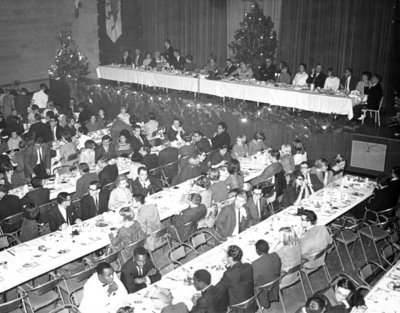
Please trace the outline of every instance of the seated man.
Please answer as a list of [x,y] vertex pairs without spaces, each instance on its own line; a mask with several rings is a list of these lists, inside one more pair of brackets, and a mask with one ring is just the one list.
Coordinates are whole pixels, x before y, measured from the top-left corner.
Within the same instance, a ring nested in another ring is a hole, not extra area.
[[394,166],[391,172],[391,178],[388,184],[389,192],[389,199],[390,199],[389,203],[389,207],[391,207],[395,206],[399,203],[400,189],[400,166],[396,166],[395,168]]
[[357,308],[357,313],[361,313],[366,311],[365,303],[363,297],[359,294],[355,292],[355,287],[352,281],[348,277],[343,276],[337,280],[335,286],[331,286],[316,293],[316,295],[320,297],[324,300],[327,305],[327,313],[332,312],[353,312],[353,308]]
[[171,142],[169,140],[165,140],[164,139],[163,144],[166,148],[160,151],[158,156],[159,160],[159,166],[163,166],[163,170],[165,174],[168,179],[171,179],[178,174],[178,158],[179,152],[177,148],[171,146]]
[[231,156],[227,149],[230,148],[226,145],[222,145],[219,149],[212,152],[209,157],[208,164],[210,166],[214,166],[219,167],[223,163],[231,160]]
[[[302,255],[302,259],[306,259],[309,257],[314,255],[327,248],[333,241],[325,225],[316,225],[317,217],[314,211],[308,210],[302,210],[301,212],[302,226],[305,231],[302,236],[300,240],[301,251]],[[304,264],[304,267],[311,269],[322,265],[325,261],[325,254],[316,260],[310,261]]]
[[215,132],[212,139],[211,138],[212,144],[212,149],[215,150],[221,148],[223,145],[230,146],[230,136],[227,132],[227,126],[225,122],[219,122],[217,125],[217,132]]
[[245,207],[247,201],[247,197],[245,191],[241,191],[236,194],[234,203],[223,207],[220,212],[215,223],[215,228],[220,236],[221,236],[225,239],[231,236],[235,236],[245,229],[247,225],[247,213]]
[[368,96],[366,104],[362,104],[354,106],[353,108],[354,114],[354,118],[359,118],[357,119],[362,120],[366,118],[366,113],[364,112],[361,116],[361,113],[363,109],[374,110],[378,110],[379,108],[380,103],[381,99],[383,96],[383,92],[382,88],[380,84],[381,79],[380,75],[376,74],[374,74],[371,79],[372,86],[368,89]]
[[90,171],[90,169],[87,163],[83,163],[79,164],[79,171],[81,175],[81,177],[77,180],[76,185],[76,190],[75,194],[76,198],[80,198],[87,193],[90,183],[95,181],[99,181],[99,179],[96,173],[92,173],[88,171]]
[[109,263],[102,262],[97,265],[96,272],[88,279],[83,288],[83,294],[79,309],[81,313],[105,312],[105,308],[112,308],[115,313],[118,309],[120,304],[128,294],[126,289],[119,279],[117,275],[114,275],[114,271],[112,267]]
[[151,177],[149,177],[148,172],[148,170],[144,167],[139,167],[138,170],[138,176],[134,182],[132,184],[132,190],[133,194],[141,194],[145,197],[150,194],[152,194],[162,190],[162,185],[160,181],[155,178]]
[[277,150],[271,150],[269,153],[270,166],[269,164],[260,175],[255,178],[251,180],[251,185],[253,186],[267,182],[267,180],[272,179],[272,177],[281,172],[283,172],[283,167],[281,163],[279,162],[280,156],[280,152]]
[[16,214],[22,212],[22,205],[21,201],[18,196],[14,195],[9,195],[6,186],[2,185],[0,185],[0,221],[8,217]]
[[48,213],[48,219],[49,225],[51,232],[59,230],[63,230],[70,225],[81,222],[81,214],[80,210],[74,207],[71,203],[71,197],[68,193],[64,192],[60,192],[57,196],[56,201],[56,205],[52,207]]
[[115,145],[111,142],[111,137],[107,135],[106,135],[102,137],[102,144],[98,146],[95,150],[95,158],[96,162],[102,157],[106,157],[107,160],[109,160],[117,157]]
[[300,173],[303,175],[305,184],[309,190],[310,195],[311,194],[323,188],[323,182],[319,180],[319,179],[317,175],[310,172],[310,170],[309,165],[307,161],[303,161],[300,165]]
[[206,152],[207,154],[212,151],[211,145],[208,139],[204,136],[202,132],[198,131],[195,131],[193,134],[192,138],[193,142],[194,143],[197,150],[201,149],[202,150]]
[[130,138],[130,143],[134,153],[138,153],[141,147],[146,146],[150,146],[150,145],[146,137],[146,136],[141,134],[141,126],[137,124],[136,124],[132,126],[133,134]]
[[32,203],[38,206],[45,204],[50,202],[50,190],[42,186],[42,181],[40,178],[34,177],[31,182],[32,186],[34,189],[30,191],[22,198],[22,202],[23,204]]
[[262,188],[257,185],[253,187],[252,192],[252,196],[248,198],[246,205],[247,213],[248,211],[249,221],[249,226],[253,226],[253,225],[257,224],[265,219],[269,216],[268,212],[266,199],[263,197],[262,192]]
[[[369,199],[367,207],[368,209],[373,211],[376,212],[382,211],[387,209],[390,208],[390,194],[388,185],[388,181],[385,175],[386,174],[381,173],[383,174],[378,175],[376,179],[377,184],[370,199]],[[373,220],[377,217],[373,214],[369,215],[367,215],[367,219],[369,219]]]
[[108,202],[108,198],[106,193],[101,191],[101,186],[98,181],[94,181],[89,184],[88,193],[83,196],[80,201],[81,215],[81,220],[86,220],[103,213],[101,208],[107,207]]
[[[264,240],[258,240],[256,244],[256,252],[260,257],[252,262],[254,282],[255,287],[262,286],[271,282],[277,279],[281,276],[281,262],[280,258],[277,253],[269,253],[269,247],[268,243]],[[261,305],[265,308],[269,308],[271,302],[279,301],[279,284],[275,284],[269,292],[264,289],[258,297]]]
[[118,172],[118,168],[117,164],[108,164],[107,159],[106,157],[103,157],[98,160],[98,166],[101,170],[98,174],[99,181],[102,187],[109,184],[115,181],[119,173]]
[[206,155],[205,153],[200,151],[198,155],[197,156],[193,156],[188,159],[188,163],[184,166],[179,174],[174,177],[172,181],[172,185],[176,185],[193,178],[195,178],[199,176],[204,173],[207,173],[208,168],[206,164],[204,164],[205,158],[206,160]]
[[201,269],[195,272],[193,278],[193,284],[197,291],[202,293],[200,296],[194,296],[192,300],[194,305],[190,313],[225,313],[227,306],[227,299],[226,295],[221,288],[217,288],[211,284],[211,274],[207,270]]
[[185,133],[185,132],[182,126],[182,121],[178,118],[174,118],[173,121],[173,123],[170,129],[168,130],[167,135],[168,139],[171,141],[181,141],[183,140],[183,136]]
[[143,247],[137,247],[134,251],[134,256],[130,259],[122,266],[121,271],[121,280],[128,292],[129,293],[133,293],[145,288],[155,282],[161,280],[161,275],[150,259],[148,257],[148,251]]

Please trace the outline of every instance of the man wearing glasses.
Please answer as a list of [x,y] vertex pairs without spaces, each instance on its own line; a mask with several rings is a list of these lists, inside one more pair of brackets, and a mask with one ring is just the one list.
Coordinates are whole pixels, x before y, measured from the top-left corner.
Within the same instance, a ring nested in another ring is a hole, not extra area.
[[81,219],[86,220],[104,212],[104,208],[107,208],[107,200],[101,192],[101,187],[98,181],[93,181],[95,182],[91,182],[88,188],[88,193],[82,197],[80,201],[81,213]]
[[66,229],[70,225],[82,222],[81,218],[81,214],[80,210],[74,207],[71,203],[71,197],[68,193],[64,192],[60,192],[57,196],[56,200],[57,204],[51,208],[48,214],[50,230],[53,232],[58,230],[62,230]]
[[300,164],[300,172],[303,176],[306,184],[310,190],[308,192],[313,193],[323,188],[323,183],[319,180],[317,175],[312,173],[310,173],[310,169],[308,163],[305,161]]
[[261,221],[262,221],[268,217],[267,204],[266,200],[262,195],[262,190],[260,186],[256,185],[257,186],[254,186],[252,191],[252,195],[248,200],[246,204],[246,207],[248,211],[249,215],[249,225],[252,226],[259,223]]

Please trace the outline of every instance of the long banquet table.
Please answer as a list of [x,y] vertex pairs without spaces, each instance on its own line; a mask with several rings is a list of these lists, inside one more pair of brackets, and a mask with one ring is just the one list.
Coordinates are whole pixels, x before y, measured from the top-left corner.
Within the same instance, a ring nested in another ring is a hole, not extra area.
[[[196,270],[201,269],[206,269],[211,273],[212,279],[212,284],[216,284],[221,278],[225,270],[226,254],[227,247],[230,245],[237,245],[243,249],[243,262],[251,262],[258,258],[254,245],[258,239],[264,239],[269,243],[270,247],[274,247],[278,239],[278,232],[281,227],[289,226],[293,228],[300,238],[302,233],[301,224],[301,218],[297,215],[297,207],[292,206],[270,217],[264,221],[229,239],[225,242],[190,261],[182,266],[163,276],[160,281],[138,292],[128,295],[124,303],[116,303],[113,309],[123,305],[130,305],[134,307],[136,312],[158,312],[154,297],[158,287],[169,289],[174,297],[174,303],[183,302],[190,308],[193,306],[191,299],[197,292],[193,286],[187,283],[187,278],[191,278]],[[333,183],[312,195],[307,199],[302,202],[302,207],[313,210],[317,215],[318,219],[317,223],[321,225],[328,224],[338,217],[342,215],[369,197],[372,193],[374,186],[373,182],[366,185],[351,182],[343,186],[340,181]]]
[[116,81],[121,81],[165,88],[195,92],[213,95],[225,98],[226,97],[271,104],[279,106],[329,114],[347,115],[348,119],[353,119],[353,105],[354,99],[346,95],[339,93],[334,95],[321,93],[317,91],[303,90],[296,90],[296,88],[279,87],[263,82],[255,82],[247,83],[238,81],[224,80],[209,80],[198,77],[194,78],[193,76],[178,74],[174,74],[170,72],[147,71],[112,65],[100,66],[97,69],[97,74],[99,78]]
[[[117,230],[121,223],[120,217],[117,212],[107,212],[102,215],[90,219],[80,224],[71,226],[64,231],[58,231],[8,249],[0,252],[0,263],[7,262],[8,268],[6,271],[0,265],[0,293],[6,291],[23,283],[66,264],[89,254],[110,244],[108,234]],[[165,189],[146,198],[146,203],[152,203],[157,206],[161,220],[165,219],[179,213],[186,208],[188,204],[185,200],[188,194],[197,190],[193,183],[193,178],[173,187]],[[264,168],[266,159],[264,154],[259,154],[241,160],[242,167],[247,181],[259,175]],[[72,235],[72,230],[78,230],[80,235],[76,236]]]

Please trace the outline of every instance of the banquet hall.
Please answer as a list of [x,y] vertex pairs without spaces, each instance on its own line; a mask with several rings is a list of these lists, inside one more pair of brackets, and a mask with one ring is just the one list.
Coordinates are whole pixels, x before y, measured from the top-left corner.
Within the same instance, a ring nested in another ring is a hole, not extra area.
[[47,313],[396,313],[400,303],[400,0],[23,0],[5,0],[0,13],[0,264],[0,312]]

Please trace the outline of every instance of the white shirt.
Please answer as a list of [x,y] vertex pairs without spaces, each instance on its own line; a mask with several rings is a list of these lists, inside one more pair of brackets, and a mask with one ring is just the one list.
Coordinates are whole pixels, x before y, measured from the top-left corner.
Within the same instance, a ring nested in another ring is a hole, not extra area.
[[325,81],[324,88],[324,89],[337,91],[339,89],[340,81],[338,77],[327,77]]
[[41,163],[41,158],[43,157],[42,154],[42,147],[38,148],[40,149],[36,149],[37,153],[37,161],[36,165],[40,165]]
[[[235,208],[236,222],[235,227],[233,231],[232,236],[235,236],[239,234],[239,229],[240,223],[243,218],[247,217],[247,214],[244,208],[245,207],[238,208],[240,209]],[[239,213],[240,211],[240,215]]]
[[117,291],[110,295],[109,296],[108,291],[109,285],[104,286],[102,282],[99,280],[97,272],[89,278],[89,279],[85,284],[83,290],[83,294],[81,302],[79,308],[81,313],[106,313],[111,312],[115,313],[119,307],[124,306],[124,299],[128,294],[126,289],[115,273],[114,274],[114,281],[118,287]]
[[306,86],[307,84],[308,74],[305,72],[304,72],[301,74],[300,72],[296,74],[292,84],[295,86]]
[[67,224],[69,224],[68,222],[66,209],[60,206],[58,206],[58,208],[60,212]]
[[351,76],[350,76],[346,78],[345,86],[345,90],[347,91],[350,91],[350,82]]
[[39,91],[33,94],[32,101],[35,104],[41,109],[45,109],[47,106],[48,99],[48,95],[42,90]]

